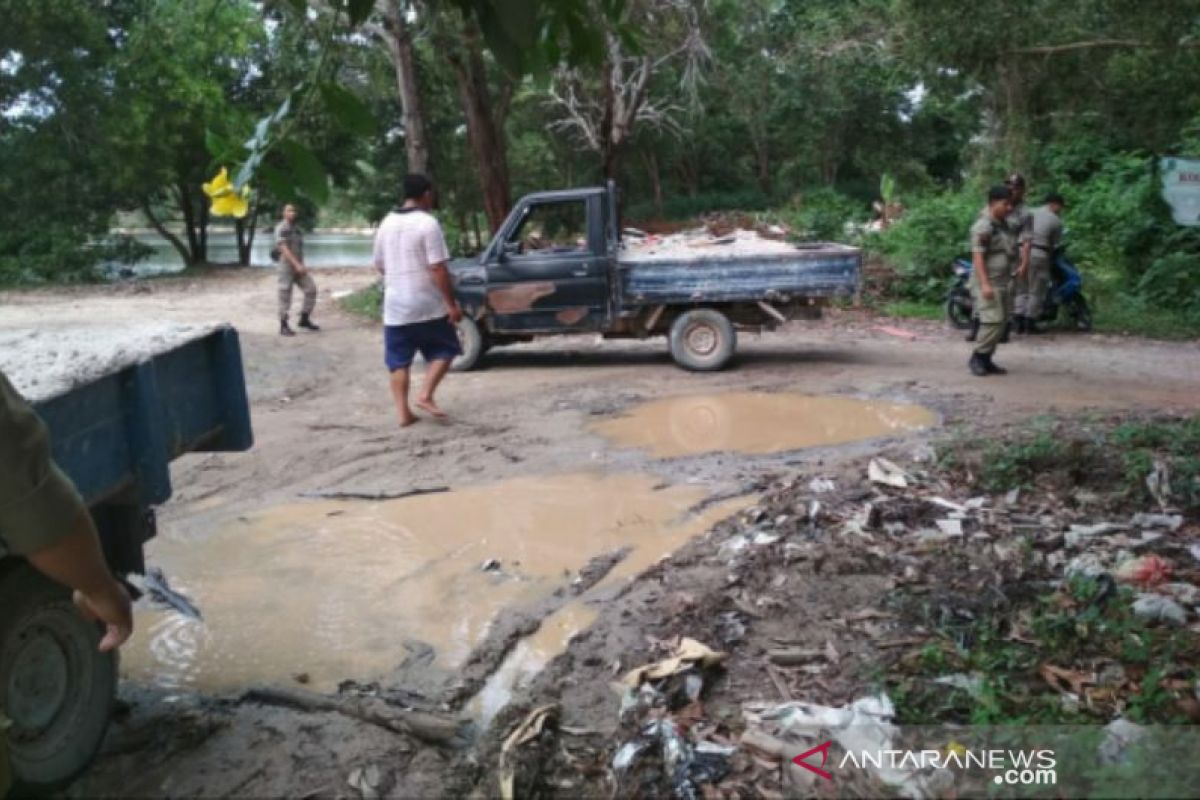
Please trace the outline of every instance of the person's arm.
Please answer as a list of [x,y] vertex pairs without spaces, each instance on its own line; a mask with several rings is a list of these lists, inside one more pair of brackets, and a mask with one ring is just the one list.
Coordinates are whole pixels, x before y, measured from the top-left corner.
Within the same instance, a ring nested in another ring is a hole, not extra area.
[[435,221],[427,231],[423,241],[427,263],[431,264],[430,270],[432,279],[444,298],[450,320],[456,324],[462,319],[463,314],[454,295],[453,286],[448,266],[450,254],[440,227]]
[[1019,262],[1016,274],[1019,277],[1027,273],[1031,257],[1033,234],[1033,219],[1032,214],[1025,214],[1022,218],[1022,225],[1019,237]]
[[979,250],[974,250],[972,254],[973,268],[978,278],[981,294],[984,299],[991,300],[994,296],[994,290],[991,284],[987,271],[983,252]]
[[286,242],[281,241],[278,246],[282,257],[288,261],[298,275],[302,275],[306,272],[306,268],[299,258],[294,255]]
[[377,229],[374,240],[373,247],[373,264],[375,269],[380,276],[385,276],[384,255],[381,231]]
[[0,539],[11,554],[25,557],[36,569],[77,592],[76,599],[81,608],[104,622],[109,628],[102,642],[103,649],[112,649],[127,640],[132,630],[131,602],[127,594],[110,573],[102,555],[99,539],[85,504],[67,476],[51,461],[49,435],[45,425],[1,373],[0,378]]
[[114,650],[128,640],[133,630],[132,608],[131,599],[122,585],[112,576],[103,557],[98,536],[89,513],[84,509],[76,518],[68,533],[53,544],[30,553],[26,557],[30,564],[48,577],[74,590],[76,604],[84,614],[106,624],[106,632],[99,645],[101,651]]

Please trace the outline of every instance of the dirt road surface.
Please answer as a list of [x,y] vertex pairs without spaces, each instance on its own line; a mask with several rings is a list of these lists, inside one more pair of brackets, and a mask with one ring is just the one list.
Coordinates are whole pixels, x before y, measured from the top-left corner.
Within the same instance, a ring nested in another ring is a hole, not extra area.
[[[266,272],[228,273],[94,288],[0,294],[0,330],[70,322],[231,323],[240,331],[257,444],[250,453],[189,455],[173,465],[174,498],[159,511],[160,535],[148,553],[218,621],[263,633],[240,639],[181,625],[164,613],[142,609],[140,642],[126,658],[122,709],[95,768],[67,791],[74,796],[359,796],[364,781],[399,796],[433,796],[447,791],[447,771],[462,755],[342,714],[238,701],[252,683],[333,691],[343,677],[342,696],[367,693],[412,706],[474,719],[478,734],[527,678],[560,650],[636,572],[752,499],[768,477],[862,456],[879,446],[876,439],[771,452],[738,452],[741,435],[720,405],[700,401],[700,436],[717,435],[719,452],[661,458],[605,439],[597,425],[661,398],[796,393],[929,408],[941,425],[896,429],[892,435],[915,448],[947,428],[1020,425],[1039,415],[1128,409],[1195,412],[1200,394],[1200,345],[1056,333],[1016,342],[997,354],[1010,376],[972,379],[961,334],[934,323],[887,320],[849,309],[772,334],[742,337],[735,367],[719,374],[688,374],[673,366],[662,340],[604,342],[594,337],[548,340],[492,352],[480,371],[449,376],[439,400],[453,421],[399,430],[389,401],[378,327],[339,311],[330,295],[368,285],[367,270],[324,270],[319,273],[321,333],[281,339],[274,316],[274,278]],[[404,544],[420,557],[413,598],[387,575],[406,572],[406,564],[381,563],[368,575],[354,571],[393,535],[439,538],[438,527],[489,525],[495,532],[429,554],[421,541]],[[482,584],[484,614],[462,616],[463,632],[418,631],[420,614],[378,608],[382,596],[445,603],[438,591],[469,592]],[[673,529],[660,551],[632,559],[610,532]],[[384,504],[348,500],[345,495],[384,496],[439,489],[393,511],[419,513],[427,527],[405,527]],[[541,544],[515,560],[504,532],[527,525],[534,541],[568,545],[566,553],[547,556]],[[570,481],[598,475],[626,476],[631,483],[607,484],[594,499]],[[525,514],[541,481],[560,497],[552,511]],[[583,520],[610,514],[603,492],[634,498],[589,534]],[[335,615],[320,592],[344,582]],[[458,513],[465,504],[487,509],[490,522]],[[345,652],[344,660],[323,658],[316,650]],[[381,540],[362,532],[373,525],[388,534]],[[448,641],[462,652],[446,659]],[[491,677],[508,670],[508,685]]]

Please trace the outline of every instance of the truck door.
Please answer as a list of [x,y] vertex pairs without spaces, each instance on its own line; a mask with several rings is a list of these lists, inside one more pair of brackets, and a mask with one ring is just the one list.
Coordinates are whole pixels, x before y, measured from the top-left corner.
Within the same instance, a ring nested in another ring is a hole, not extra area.
[[501,233],[503,241],[488,266],[487,304],[493,330],[513,332],[603,331],[608,319],[610,270],[602,218],[601,196],[594,195],[565,199],[523,201]]

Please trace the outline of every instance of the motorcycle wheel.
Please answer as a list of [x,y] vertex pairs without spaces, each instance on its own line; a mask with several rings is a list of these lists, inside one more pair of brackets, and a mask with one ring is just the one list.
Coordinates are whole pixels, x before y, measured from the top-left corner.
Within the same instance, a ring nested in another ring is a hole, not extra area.
[[1091,312],[1086,300],[1081,294],[1071,300],[1068,312],[1074,324],[1074,328],[1080,332],[1091,332],[1093,328],[1093,321]]
[[954,328],[964,330],[970,328],[973,311],[973,304],[969,291],[961,288],[956,288],[951,290],[947,297],[946,304],[946,319]]

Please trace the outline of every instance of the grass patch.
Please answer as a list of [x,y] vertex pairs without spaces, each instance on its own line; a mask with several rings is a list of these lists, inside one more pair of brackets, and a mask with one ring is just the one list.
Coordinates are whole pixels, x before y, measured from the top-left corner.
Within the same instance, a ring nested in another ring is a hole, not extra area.
[[884,303],[880,309],[886,315],[896,317],[941,321],[945,316],[945,308],[943,304],[928,302],[905,300],[898,300]]
[[1114,297],[1101,300],[1093,310],[1094,325],[1096,332],[1173,340],[1200,338],[1200,313],[1193,311],[1186,312],[1147,306],[1139,301]]
[[1070,493],[1079,487],[1115,490],[1113,501],[1144,506],[1154,501],[1144,482],[1159,462],[1168,469],[1173,502],[1186,512],[1200,511],[1200,416],[1132,421],[1108,425],[1092,423],[1073,426],[1046,416],[1032,421],[1029,432],[997,440],[959,438],[940,446],[938,467],[963,479],[976,490],[996,494],[1018,488],[1041,488]]
[[369,320],[378,322],[382,319],[383,287],[379,282],[354,292],[338,301],[342,309],[352,314]]

